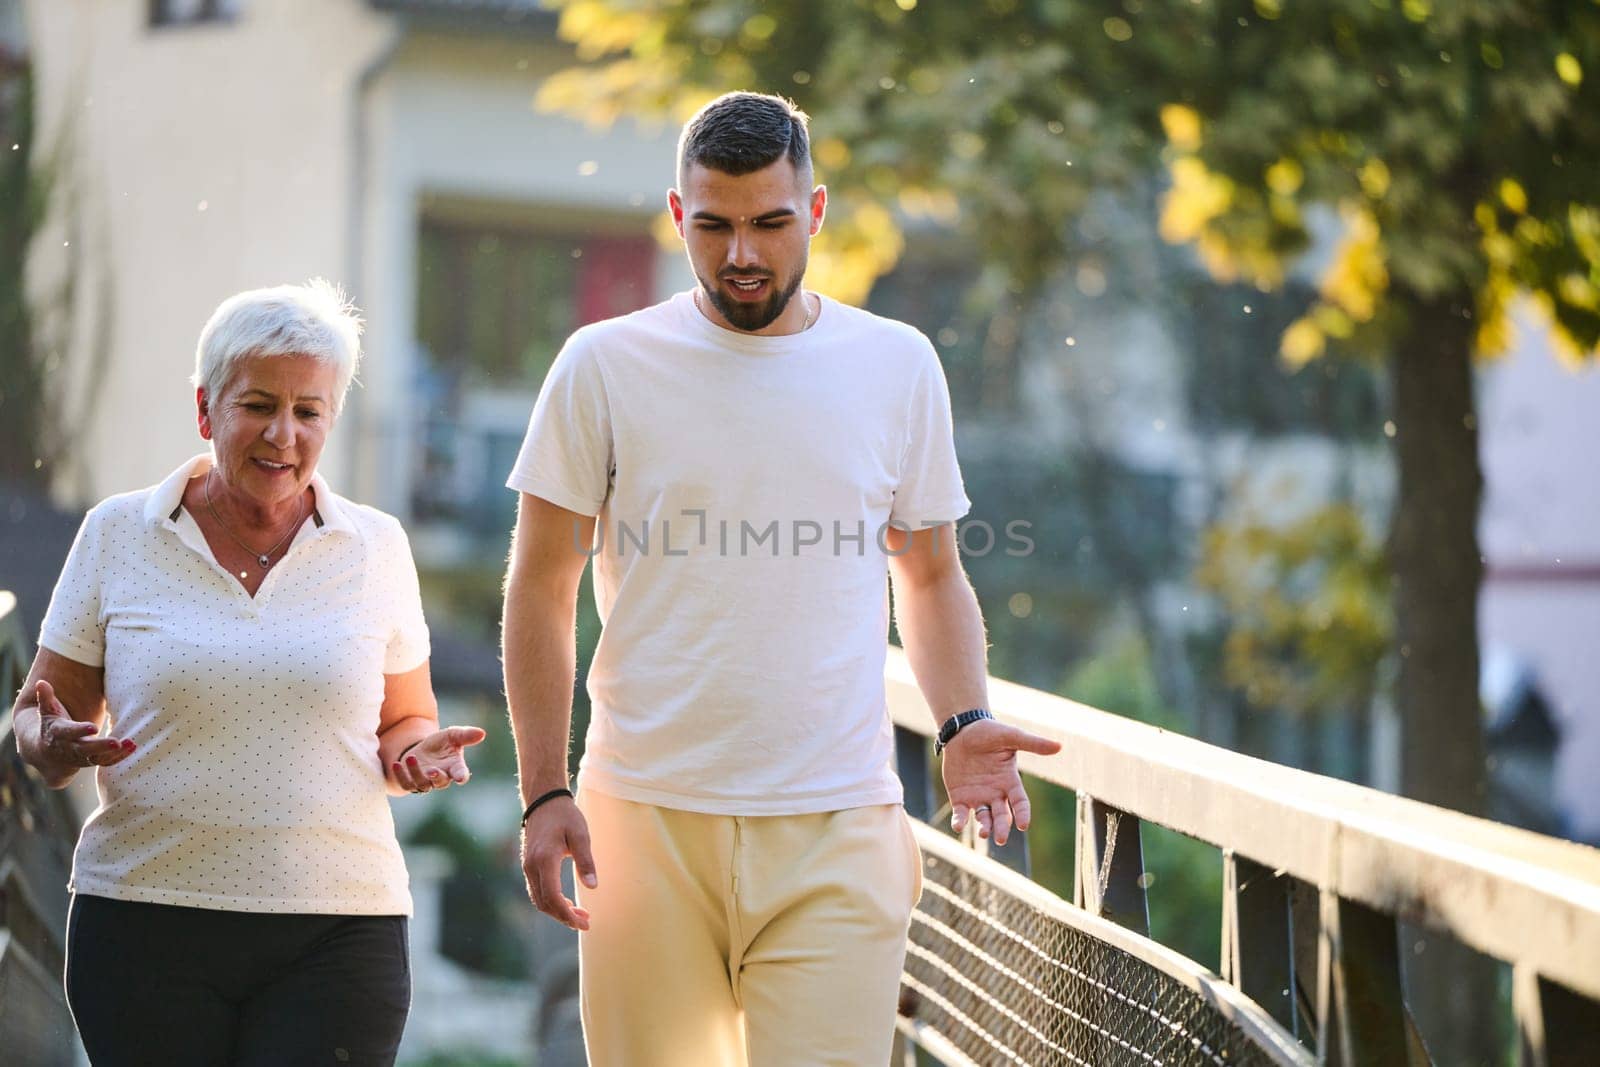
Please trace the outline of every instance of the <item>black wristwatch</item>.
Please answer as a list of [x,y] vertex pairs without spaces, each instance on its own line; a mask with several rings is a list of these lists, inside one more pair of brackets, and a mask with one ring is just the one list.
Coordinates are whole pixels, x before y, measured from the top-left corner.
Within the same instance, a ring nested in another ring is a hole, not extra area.
[[987,709],[978,708],[962,712],[948,719],[941,725],[936,739],[935,754],[941,756],[944,749],[961,730],[977,722],[995,718]]

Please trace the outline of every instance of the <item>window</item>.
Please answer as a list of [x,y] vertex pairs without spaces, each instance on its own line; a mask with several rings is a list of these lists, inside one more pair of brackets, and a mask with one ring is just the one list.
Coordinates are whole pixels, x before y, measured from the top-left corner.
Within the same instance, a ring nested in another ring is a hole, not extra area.
[[424,221],[420,237],[417,335],[436,370],[469,384],[514,389],[536,389],[567,335],[581,325],[633,311],[651,302],[656,244],[649,235],[603,236],[534,231]]
[[238,15],[242,0],[151,0],[149,22],[153,27],[181,25],[219,21],[230,21]]
[[411,495],[416,518],[444,520],[480,534],[502,536],[510,524],[516,498],[502,487],[524,434],[532,400],[567,336],[579,326],[639,309],[652,301],[658,247],[641,219],[634,232],[602,234],[424,218],[419,235],[415,334],[421,351],[415,392],[422,431],[420,461]]

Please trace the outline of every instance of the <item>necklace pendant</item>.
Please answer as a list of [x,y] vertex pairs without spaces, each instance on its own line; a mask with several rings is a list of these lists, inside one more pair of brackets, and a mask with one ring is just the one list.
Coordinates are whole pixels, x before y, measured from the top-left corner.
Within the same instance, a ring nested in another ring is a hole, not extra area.
[[269,561],[269,557],[265,554],[257,556],[258,564],[263,568],[267,568]]

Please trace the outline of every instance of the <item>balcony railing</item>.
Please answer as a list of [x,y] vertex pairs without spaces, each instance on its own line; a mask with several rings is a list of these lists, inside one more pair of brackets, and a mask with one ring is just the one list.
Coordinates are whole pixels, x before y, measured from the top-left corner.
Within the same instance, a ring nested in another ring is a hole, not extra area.
[[[1600,851],[1241,755],[1012,683],[990,679],[991,702],[1001,719],[1064,743],[1056,757],[1022,756],[1024,771],[1078,795],[1074,901],[1069,904],[1008,868],[1027,864],[1011,845],[986,858],[929,826],[919,826],[927,888],[914,920],[902,995],[901,1036],[949,1064],[1401,1064],[1427,1062],[1402,998],[1398,922],[1432,928],[1512,967],[1514,1020],[1524,1067],[1600,1063]],[[1221,974],[1150,940],[1140,823],[1155,823],[1222,849]],[[928,741],[933,722],[903,655],[891,650],[887,685],[908,809],[925,821],[934,815]]]

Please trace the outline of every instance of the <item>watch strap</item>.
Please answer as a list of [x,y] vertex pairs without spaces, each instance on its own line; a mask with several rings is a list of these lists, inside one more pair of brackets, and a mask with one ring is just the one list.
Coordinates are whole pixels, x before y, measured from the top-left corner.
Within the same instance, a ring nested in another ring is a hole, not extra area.
[[991,720],[995,717],[985,708],[976,708],[961,712],[945,720],[938,732],[935,745],[935,754],[940,755],[945,747],[951,742],[960,731],[977,722],[985,720]]

